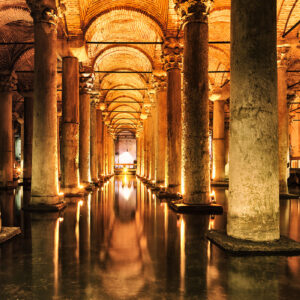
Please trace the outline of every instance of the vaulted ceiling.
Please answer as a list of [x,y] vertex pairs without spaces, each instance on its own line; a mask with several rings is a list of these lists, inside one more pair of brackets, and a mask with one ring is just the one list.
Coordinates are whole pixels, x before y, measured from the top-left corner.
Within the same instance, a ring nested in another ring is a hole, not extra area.
[[[58,65],[65,54],[70,52],[79,57],[82,65],[93,67],[96,77],[94,93],[99,101],[105,102],[107,123],[114,128],[116,134],[129,130],[134,134],[142,122],[141,115],[144,111],[144,103],[153,101],[149,92],[153,87],[153,81],[152,70],[162,69],[162,49],[164,40],[169,36],[181,35],[182,31],[179,18],[174,8],[173,0],[54,0],[62,7],[59,24],[58,37],[61,42],[58,48]],[[34,55],[33,44],[33,25],[29,10],[25,0],[0,0],[0,42],[4,43],[15,42],[29,42],[29,44],[0,45],[0,70],[9,70],[24,71],[18,73],[19,82],[18,87],[23,90],[32,88],[33,74],[27,71],[33,70],[33,59]],[[277,0],[277,23],[278,43],[290,43],[292,47],[290,52],[289,69],[294,70],[300,70],[299,39],[299,30],[300,0]],[[230,67],[230,44],[209,44],[209,80],[211,89],[221,86],[230,80],[230,73],[213,71],[228,71]],[[230,0],[215,0],[209,18],[209,41],[230,41]],[[300,89],[298,84],[300,77],[300,73],[290,72],[288,76],[288,85],[292,87],[288,93],[297,95]],[[156,42],[150,44],[139,42]]]

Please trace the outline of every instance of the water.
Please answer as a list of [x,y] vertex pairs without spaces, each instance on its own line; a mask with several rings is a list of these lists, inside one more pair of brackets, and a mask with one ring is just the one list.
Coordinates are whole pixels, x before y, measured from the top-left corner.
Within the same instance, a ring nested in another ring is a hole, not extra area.
[[[133,177],[115,177],[102,188],[82,198],[66,199],[71,202],[63,213],[39,214],[24,213],[20,208],[29,201],[30,194],[21,189],[14,193],[0,192],[0,201],[2,209],[3,225],[21,225],[22,235],[0,246],[0,299],[167,299],[273,299],[300,299],[300,257],[267,256],[237,257],[225,253],[207,240],[205,234],[208,228],[224,228],[226,224],[226,213],[222,216],[177,215],[147,190],[144,185]],[[281,205],[281,233],[300,242],[300,200],[282,200]],[[223,189],[215,189],[217,202],[227,207],[227,191]]]

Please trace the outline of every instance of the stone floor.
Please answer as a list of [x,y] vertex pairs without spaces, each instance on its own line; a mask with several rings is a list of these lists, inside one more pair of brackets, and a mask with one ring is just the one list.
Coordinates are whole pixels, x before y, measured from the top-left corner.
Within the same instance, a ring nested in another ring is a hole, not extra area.
[[[208,229],[224,229],[226,225],[227,191],[222,188],[215,188],[216,202],[224,206],[224,214],[215,216],[191,215],[178,215],[168,208],[168,203],[162,203],[138,181],[133,178],[117,177],[98,190],[68,206],[63,213],[42,214],[23,212],[20,208],[27,203],[30,195],[20,189],[14,193],[0,192],[0,201],[4,226],[21,226],[23,234],[0,246],[0,299],[146,299],[209,299],[264,300],[299,299],[300,291],[300,256],[233,256],[224,252],[209,241],[205,236]],[[300,201],[296,199],[281,200],[281,234],[300,242]]]

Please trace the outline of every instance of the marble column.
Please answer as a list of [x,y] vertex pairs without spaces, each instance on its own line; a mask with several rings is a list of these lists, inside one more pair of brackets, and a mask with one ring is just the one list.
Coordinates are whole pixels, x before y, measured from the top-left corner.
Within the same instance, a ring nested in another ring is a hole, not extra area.
[[[211,1],[177,1],[177,7],[181,14],[184,24],[184,59],[183,72],[184,76],[183,83],[183,122],[182,126],[183,160],[183,172],[184,176],[183,180],[184,188],[184,202],[193,204],[195,203],[204,204],[209,203],[210,184],[209,151],[209,116],[208,93],[208,25],[207,16],[209,8],[207,4]],[[186,6],[189,12],[188,17],[185,13]]]
[[182,123],[181,94],[181,74],[182,52],[182,46],[177,38],[170,38],[166,38],[164,51],[165,69],[167,72],[167,121],[168,125],[167,132],[168,141],[167,139],[168,177],[168,185],[170,192],[176,193],[177,192],[181,192],[181,154]]
[[270,241],[279,239],[279,204],[278,149],[278,123],[277,90],[276,41],[276,1],[244,0],[234,0],[231,4],[231,69],[230,142],[229,153],[230,157],[228,213],[227,218],[227,235],[237,238],[258,241]]
[[289,151],[289,134],[288,130],[289,126],[289,115],[287,99],[287,77],[288,57],[287,57],[290,47],[286,45],[279,45],[277,48],[277,63],[278,91],[278,126],[279,162],[279,192],[284,194],[288,194],[288,187],[287,183],[288,175],[288,171],[287,167]]
[[84,185],[89,185],[91,180],[90,157],[90,97],[90,93],[92,85],[93,78],[91,74],[85,73],[81,73],[80,80],[79,112],[80,117],[79,134],[79,166],[80,182]]
[[102,112],[101,110],[97,110],[96,114],[97,130],[97,152],[98,160],[97,158],[98,164],[98,178],[101,178],[101,174],[103,173],[103,158],[102,160],[103,153],[103,149],[102,151],[103,145],[103,123]]
[[61,184],[65,193],[77,193],[79,189],[79,68],[78,59],[75,57],[63,57],[62,94],[62,122],[61,163],[62,172],[61,173]]
[[23,175],[23,179],[24,185],[26,185],[30,184],[31,180],[32,170],[32,146],[33,124],[33,92],[26,92],[28,93],[23,92],[22,94],[24,97],[24,156]]
[[32,169],[31,192],[31,205],[34,206],[42,204],[46,207],[59,209],[61,206],[57,205],[59,201],[58,165],[57,160],[57,63],[57,20],[55,2],[52,6],[48,1],[41,1],[27,0],[34,22],[34,35],[35,45],[34,68],[34,90],[33,119],[32,162],[33,160]]
[[225,134],[224,125],[225,127],[224,118],[224,112],[225,100],[214,100],[213,117],[213,170],[212,179],[215,181],[225,181]]
[[146,178],[147,178],[148,174],[148,142],[149,135],[148,130],[148,121],[147,118],[144,122],[144,172],[143,177]]
[[157,185],[165,185],[165,169],[167,161],[166,162],[167,140],[167,94],[166,89],[167,85],[166,80],[166,75],[162,72],[160,75],[156,74],[155,77],[157,84],[157,146],[156,167],[157,165],[156,174],[156,181]]
[[97,152],[97,123],[96,121],[97,109],[95,101],[91,101],[90,114],[90,160],[91,174],[91,178],[94,183],[98,182],[98,173]]
[[15,73],[7,72],[0,72],[0,103],[1,107],[0,114],[0,188],[12,186],[13,184],[13,132],[12,123],[13,125],[12,116],[12,96],[13,92],[16,88],[17,78]]

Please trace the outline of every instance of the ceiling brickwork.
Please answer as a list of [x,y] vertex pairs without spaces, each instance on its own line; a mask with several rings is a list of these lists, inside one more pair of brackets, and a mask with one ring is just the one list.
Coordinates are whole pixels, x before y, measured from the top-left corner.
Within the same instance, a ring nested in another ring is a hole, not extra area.
[[[144,112],[143,102],[149,102],[153,101],[150,94],[146,89],[153,89],[153,77],[151,73],[115,73],[121,71],[126,72],[151,72],[156,69],[162,68],[162,44],[132,44],[137,42],[164,42],[166,38],[183,35],[180,19],[174,8],[174,0],[55,0],[57,4],[64,6],[59,25],[59,38],[61,43],[58,52],[58,58],[63,57],[65,53],[73,53],[78,56],[83,66],[88,66],[97,71],[94,89],[95,95],[100,94],[101,101],[105,101],[111,123],[129,124],[134,127],[140,125],[140,112]],[[33,25],[29,10],[25,0],[0,0],[0,42],[33,42]],[[277,23],[278,43],[288,43],[292,44],[289,57],[289,68],[295,70],[300,68],[299,47],[299,36],[300,26],[296,27],[300,14],[300,0],[277,0]],[[33,45],[0,45],[0,70],[33,70]],[[208,19],[209,25],[209,41],[230,41],[230,0],[215,0]],[[230,71],[230,44],[209,44],[209,71]],[[226,84],[230,79],[230,73],[213,73],[209,74],[210,87],[214,88]],[[300,86],[295,85],[300,79],[300,73],[288,73],[288,85],[293,87],[289,89],[289,94],[297,94]],[[33,75],[29,73],[18,73],[20,87],[24,88],[32,85]],[[84,41],[101,42],[118,42],[118,44],[85,44]],[[114,73],[97,73],[100,71],[109,71]],[[294,26],[296,28],[291,33],[287,34]],[[131,44],[119,44],[124,42],[130,42]],[[77,40],[81,43],[70,43]]]

